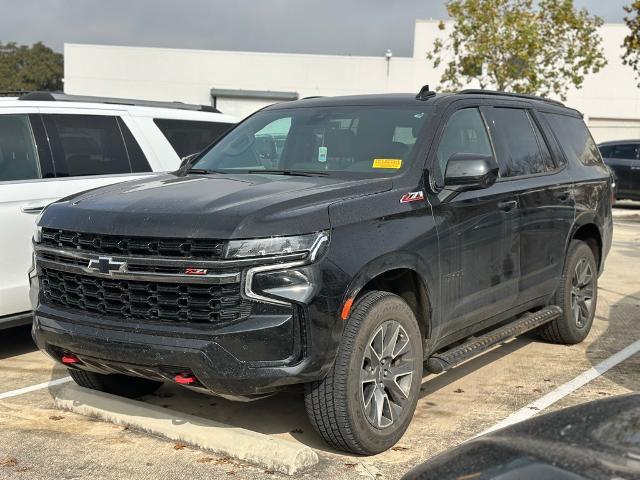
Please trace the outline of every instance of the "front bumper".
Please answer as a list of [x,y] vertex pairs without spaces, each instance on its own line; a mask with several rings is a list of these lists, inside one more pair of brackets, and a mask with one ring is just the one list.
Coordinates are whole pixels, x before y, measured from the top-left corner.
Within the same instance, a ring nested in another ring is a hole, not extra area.
[[[277,305],[252,301],[250,313],[237,321],[220,325],[184,322],[152,322],[119,318],[42,302],[37,268],[30,273],[31,297],[34,312],[33,337],[39,348],[61,364],[62,355],[72,354],[80,360],[71,367],[107,374],[120,373],[164,381],[174,381],[178,374],[189,372],[198,379],[188,387],[227,397],[253,397],[271,393],[287,385],[310,382],[322,378],[333,364],[344,326],[337,315],[344,285],[342,281],[338,281],[331,263],[325,258],[313,265],[314,276],[320,283],[313,297],[302,302]],[[331,278],[331,282],[322,282],[323,278]]]
[[34,314],[33,335],[37,346],[59,362],[63,354],[72,353],[81,361],[72,367],[103,373],[121,373],[171,382],[180,372],[192,372],[198,381],[192,387],[225,396],[248,397],[270,393],[286,385],[317,380],[331,367],[326,353],[318,348],[330,338],[328,328],[323,332],[315,328],[315,342],[306,342],[308,321],[304,312],[293,311],[288,314],[270,315],[252,315],[244,321],[215,330],[210,330],[204,335],[192,328],[158,327],[153,328],[137,324],[124,324],[120,321],[82,315],[41,305]]

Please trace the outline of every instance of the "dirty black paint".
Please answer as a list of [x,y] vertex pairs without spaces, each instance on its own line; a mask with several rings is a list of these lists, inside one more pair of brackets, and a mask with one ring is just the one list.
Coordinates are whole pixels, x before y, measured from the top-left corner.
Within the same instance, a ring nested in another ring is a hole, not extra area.
[[[320,283],[313,298],[287,307],[255,303],[249,317],[228,327],[134,323],[70,312],[37,303],[34,330],[38,346],[52,354],[64,350],[104,360],[102,368],[141,366],[160,374],[176,368],[193,370],[208,391],[233,395],[266,394],[284,385],[321,379],[333,365],[344,325],[339,313],[345,301],[358,295],[372,280],[391,271],[413,272],[418,280],[414,292],[399,292],[413,305],[425,336],[425,355],[522,312],[548,304],[557,286],[569,243],[578,230],[591,234],[602,266],[611,244],[611,175],[604,165],[587,166],[564,158],[562,144],[540,112],[552,112],[579,118],[578,112],[545,102],[476,95],[439,95],[422,102],[408,94],[306,100],[273,106],[268,109],[337,105],[419,105],[428,115],[405,171],[387,178],[306,177],[256,174],[166,174],[96,189],[63,199],[47,208],[39,225],[78,232],[164,238],[204,238],[221,240],[304,234],[323,230],[331,232],[328,250],[314,263],[306,267]],[[495,106],[525,107],[538,120],[558,169],[528,177],[502,178],[486,189],[463,191],[442,188],[442,178],[435,161],[436,146],[449,117],[459,108],[478,107],[485,113]],[[424,191],[424,201],[400,203],[405,194]],[[515,204],[516,208],[503,208],[504,203]],[[31,296],[37,299],[37,281]]]

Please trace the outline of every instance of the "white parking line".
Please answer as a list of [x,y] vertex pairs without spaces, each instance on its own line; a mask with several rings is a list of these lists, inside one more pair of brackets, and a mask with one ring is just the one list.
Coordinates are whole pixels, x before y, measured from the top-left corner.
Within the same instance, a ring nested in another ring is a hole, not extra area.
[[65,383],[72,381],[71,377],[65,377],[47,382],[34,385],[11,391],[0,393],[0,400],[20,395],[41,389]]
[[476,435],[474,438],[514,424],[532,417],[544,409],[555,403],[564,397],[590,382],[617,365],[640,351],[640,339],[625,348],[609,357],[603,361],[547,394],[510,415],[503,420]]

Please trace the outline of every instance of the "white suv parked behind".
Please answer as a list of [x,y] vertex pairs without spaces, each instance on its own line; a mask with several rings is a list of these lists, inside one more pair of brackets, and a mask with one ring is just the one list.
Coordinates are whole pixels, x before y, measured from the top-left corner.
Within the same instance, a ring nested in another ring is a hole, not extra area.
[[151,172],[174,170],[178,168],[182,157],[198,152],[229,129],[237,121],[208,106],[190,105],[177,102],[159,102],[76,96],[36,91],[18,98],[0,98],[0,329],[31,322],[27,275],[31,262],[31,240],[35,227],[35,219],[47,204],[74,193],[147,175]]

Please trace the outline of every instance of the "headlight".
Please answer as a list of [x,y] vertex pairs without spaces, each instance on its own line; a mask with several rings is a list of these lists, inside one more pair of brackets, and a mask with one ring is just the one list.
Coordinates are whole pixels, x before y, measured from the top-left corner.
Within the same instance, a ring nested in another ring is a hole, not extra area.
[[266,299],[273,303],[275,303],[272,297],[283,299],[288,304],[287,300],[299,303],[305,303],[311,299],[319,287],[319,282],[315,275],[313,270],[309,268],[302,268],[298,269],[256,272],[253,277],[251,289],[251,293],[257,296],[262,300]]
[[313,234],[296,236],[234,241],[229,242],[225,254],[226,258],[238,258],[268,256],[298,253],[309,253],[306,258],[292,262],[258,266],[248,269],[245,276],[244,295],[248,298],[263,302],[281,305],[289,305],[293,302],[304,303],[311,299],[319,287],[319,280],[315,277],[314,270],[309,267],[309,263],[314,261],[327,247],[329,240],[328,232],[318,232]]
[[43,228],[38,225],[46,209],[46,206],[37,216],[35,220],[35,227],[33,235],[33,242],[36,243],[40,243],[41,239],[42,229]]
[[325,246],[329,238],[326,232],[317,232],[317,233],[295,236],[276,237],[242,240],[232,240],[226,245],[224,256],[231,259],[280,255],[309,252],[315,257],[320,249]]

